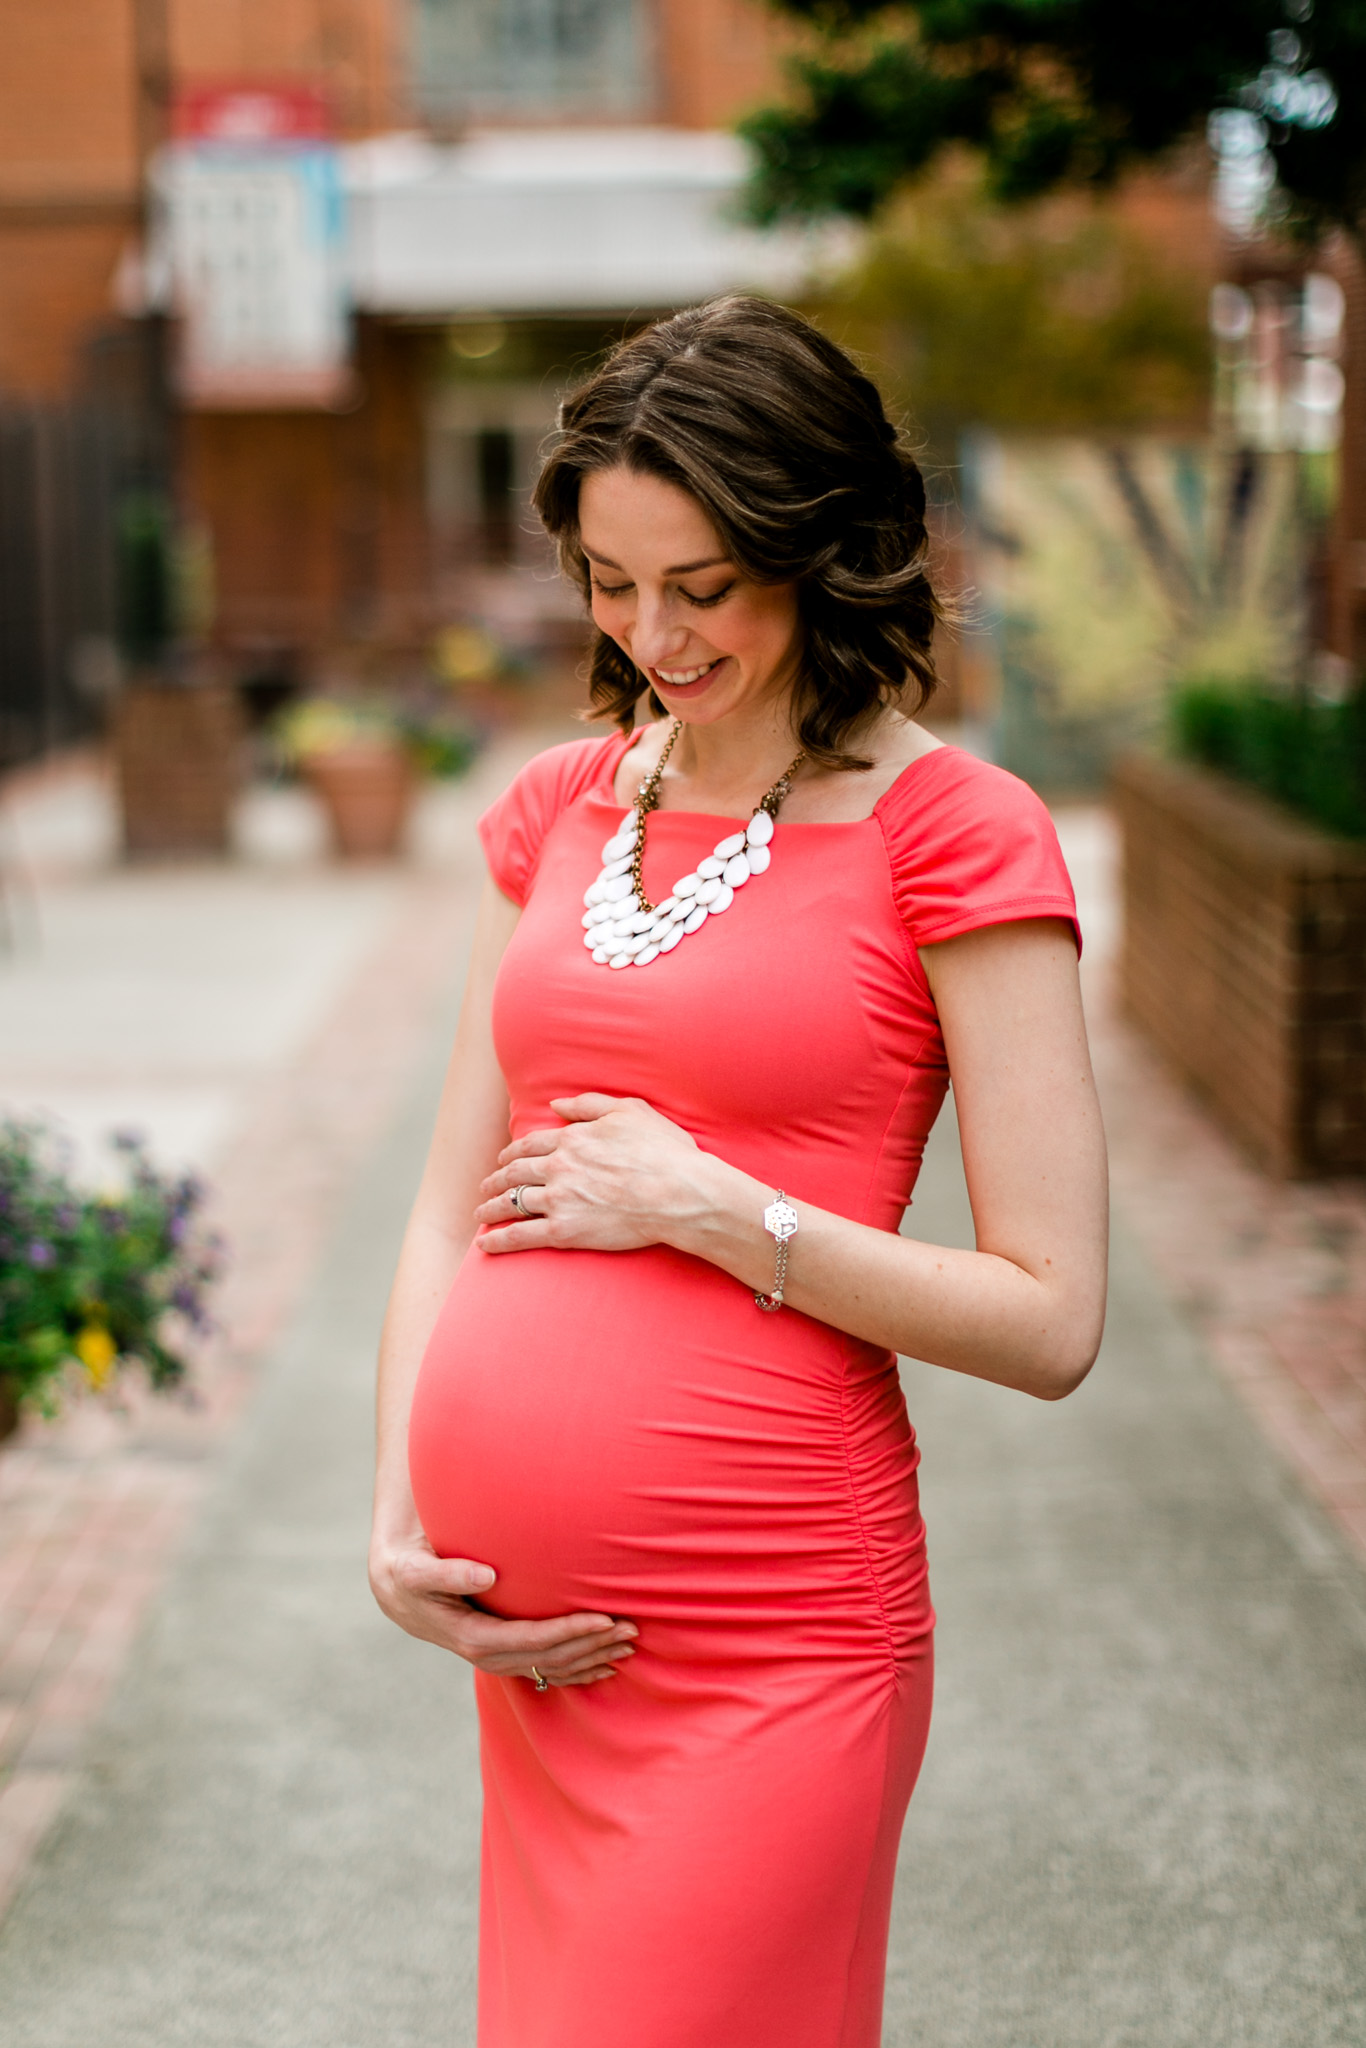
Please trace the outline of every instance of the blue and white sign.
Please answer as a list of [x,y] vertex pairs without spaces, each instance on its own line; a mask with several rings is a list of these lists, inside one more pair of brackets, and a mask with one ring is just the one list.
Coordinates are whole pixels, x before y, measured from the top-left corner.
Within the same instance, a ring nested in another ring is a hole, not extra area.
[[194,122],[164,152],[158,169],[174,304],[182,319],[178,380],[183,401],[194,408],[263,409],[334,406],[345,400],[350,386],[350,320],[346,280],[343,197],[338,152],[323,136],[306,132],[290,99],[257,88],[228,91],[197,101]]

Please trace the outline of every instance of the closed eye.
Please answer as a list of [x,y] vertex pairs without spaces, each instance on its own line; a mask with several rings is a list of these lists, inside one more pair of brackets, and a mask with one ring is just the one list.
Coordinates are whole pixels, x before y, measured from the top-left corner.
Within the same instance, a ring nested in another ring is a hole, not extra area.
[[685,590],[680,590],[680,595],[695,608],[710,608],[720,604],[735,588],[734,582],[709,595],[699,596]]
[[595,593],[611,598],[619,597],[625,595],[633,586],[629,583],[624,583],[618,586],[609,586],[595,579],[592,582],[592,588]]

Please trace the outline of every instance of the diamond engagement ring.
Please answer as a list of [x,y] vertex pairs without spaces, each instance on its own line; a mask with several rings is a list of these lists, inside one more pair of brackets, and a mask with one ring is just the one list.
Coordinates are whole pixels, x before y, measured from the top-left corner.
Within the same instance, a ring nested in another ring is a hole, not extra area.
[[532,1213],[527,1210],[524,1201],[524,1184],[515,1184],[508,1192],[512,1205],[519,1215],[525,1219],[530,1220]]
[[539,1693],[543,1693],[549,1689],[549,1682],[539,1671],[536,1666],[532,1665],[531,1670],[531,1675],[535,1681],[535,1690]]

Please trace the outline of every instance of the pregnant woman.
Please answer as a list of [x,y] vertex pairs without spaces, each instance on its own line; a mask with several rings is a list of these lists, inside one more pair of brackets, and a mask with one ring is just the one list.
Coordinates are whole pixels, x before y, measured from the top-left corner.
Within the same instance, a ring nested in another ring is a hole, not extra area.
[[[896,1352],[1052,1400],[1076,1387],[1094,1357],[1103,1320],[1106,1170],[1078,991],[1074,900],[1047,813],[1025,785],[923,731],[911,718],[933,686],[923,482],[870,383],[835,345],[782,308],[734,298],[679,315],[626,343],[566,404],[535,502],[596,622],[591,696],[617,729],[535,757],[480,823],[490,871],[450,1075],[396,1280],[383,1346],[373,1586],[394,1621],[475,1666],[485,1791],[479,2021],[480,2048],[877,2048],[895,1852],[929,1727],[932,1624],[912,1434],[896,1374]],[[978,1249],[947,1250],[898,1231],[950,1075],[955,1093]]]

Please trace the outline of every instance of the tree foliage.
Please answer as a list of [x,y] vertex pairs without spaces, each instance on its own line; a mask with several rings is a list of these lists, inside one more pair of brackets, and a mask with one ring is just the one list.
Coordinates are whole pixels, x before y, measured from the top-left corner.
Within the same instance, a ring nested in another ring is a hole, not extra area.
[[950,163],[884,212],[856,265],[811,310],[838,339],[876,358],[894,399],[913,416],[935,460],[948,460],[960,429],[969,422],[1016,430],[1067,431],[1183,425],[1202,417],[1208,401],[1209,353],[1203,273],[1164,263],[1114,209],[1064,197],[1008,209],[989,203],[969,165]]
[[933,0],[889,8],[870,0],[773,0],[776,7],[812,28],[813,45],[791,62],[792,98],[751,115],[742,128],[758,156],[749,207],[758,221],[836,213],[867,217],[901,184],[955,143],[981,151],[994,197],[1028,199],[1063,184],[1104,185],[1200,131],[1212,111],[1241,107],[1261,119],[1290,211],[1306,232],[1337,223],[1359,231],[1366,202],[1366,0],[1145,0],[1142,6],[1116,6],[1113,0]]

